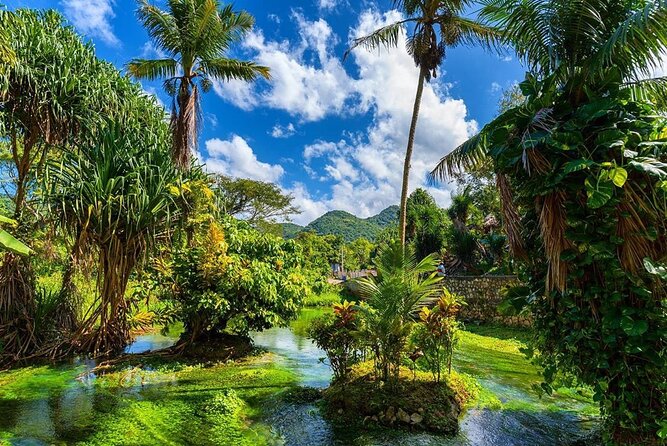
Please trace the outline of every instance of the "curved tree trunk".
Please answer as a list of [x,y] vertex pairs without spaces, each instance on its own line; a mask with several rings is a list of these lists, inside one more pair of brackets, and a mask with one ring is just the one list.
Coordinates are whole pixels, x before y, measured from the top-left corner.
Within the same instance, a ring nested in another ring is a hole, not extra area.
[[403,176],[399,223],[399,234],[401,245],[405,247],[406,239],[407,204],[409,189],[409,177],[416,130],[426,75],[426,70],[423,66],[420,70],[418,86],[414,106],[411,124],[406,151]]

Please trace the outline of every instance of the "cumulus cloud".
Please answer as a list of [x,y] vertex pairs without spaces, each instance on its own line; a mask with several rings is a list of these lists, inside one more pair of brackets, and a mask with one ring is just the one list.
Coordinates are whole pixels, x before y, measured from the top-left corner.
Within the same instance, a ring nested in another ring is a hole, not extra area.
[[347,102],[354,91],[354,83],[343,67],[339,57],[333,54],[332,48],[337,42],[337,37],[328,23],[324,20],[308,21],[301,13],[293,13],[292,18],[298,29],[300,39],[297,43],[285,41],[280,42],[267,40],[261,31],[252,32],[245,41],[243,46],[255,61],[271,68],[272,81],[266,87],[260,88],[256,85],[240,82],[216,82],[213,87],[220,97],[245,110],[249,110],[259,106],[263,106],[286,111],[304,121],[317,121],[331,114],[339,114],[345,111]]
[[288,125],[284,126],[277,124],[273,127],[270,133],[272,137],[279,139],[289,138],[297,132],[293,123],[289,123]]
[[205,142],[207,156],[200,156],[206,165],[207,170],[233,177],[248,178],[260,181],[273,182],[279,181],[285,172],[282,166],[266,163],[259,161],[253,150],[245,139],[237,135],[232,135],[231,140],[212,139]]
[[331,10],[335,9],[338,5],[340,1],[341,0],[317,0],[317,4],[320,10]]
[[70,20],[79,31],[89,36],[98,38],[110,46],[117,46],[121,43],[114,33],[110,22],[115,16],[113,9],[115,5],[115,0],[63,0],[62,4],[65,16]]

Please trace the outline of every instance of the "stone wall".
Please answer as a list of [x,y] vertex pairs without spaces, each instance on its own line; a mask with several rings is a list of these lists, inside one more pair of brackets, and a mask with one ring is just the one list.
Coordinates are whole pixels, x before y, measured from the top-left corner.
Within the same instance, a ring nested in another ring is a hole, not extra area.
[[531,322],[525,317],[504,316],[498,313],[497,306],[502,300],[502,290],[506,287],[518,284],[517,276],[446,276],[443,281],[444,286],[451,292],[464,297],[467,305],[463,306],[460,313],[460,318],[464,321],[473,321],[485,323],[499,323],[509,325],[527,325]]

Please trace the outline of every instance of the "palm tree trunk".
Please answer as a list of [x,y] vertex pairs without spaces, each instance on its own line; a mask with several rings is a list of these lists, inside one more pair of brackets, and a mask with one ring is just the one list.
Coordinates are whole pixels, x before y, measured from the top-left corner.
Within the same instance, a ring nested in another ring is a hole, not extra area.
[[405,247],[406,241],[407,203],[409,188],[409,176],[414,143],[421,102],[426,75],[426,69],[421,66],[420,71],[417,91],[415,99],[411,124],[406,151],[405,161],[404,165],[403,176],[400,211],[399,234],[401,245]]

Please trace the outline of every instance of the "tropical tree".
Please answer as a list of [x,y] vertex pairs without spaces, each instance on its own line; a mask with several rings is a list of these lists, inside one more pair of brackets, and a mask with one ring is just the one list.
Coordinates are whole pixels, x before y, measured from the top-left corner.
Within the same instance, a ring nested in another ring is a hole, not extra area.
[[477,166],[491,158],[501,196],[505,227],[513,255],[522,260],[529,280],[523,298],[532,310],[537,336],[534,344],[540,351],[547,391],[558,370],[570,373],[593,388],[608,423],[608,433],[612,442],[652,444],[667,436],[667,386],[665,382],[667,325],[664,263],[667,257],[667,120],[659,112],[667,91],[667,79],[646,78],[667,47],[667,2],[592,0],[572,2],[555,1],[486,0],[480,16],[490,25],[503,29],[503,38],[531,68],[520,88],[525,99],[486,125],[481,132],[444,158],[433,173],[440,178]]
[[496,36],[493,29],[471,19],[462,16],[467,8],[474,2],[470,0],[394,0],[394,6],[401,9],[406,18],[378,29],[369,35],[355,39],[346,55],[355,48],[360,46],[370,49],[381,47],[396,47],[407,24],[412,27],[406,43],[406,48],[419,70],[418,84],[408,138],[403,173],[399,223],[399,236],[401,244],[405,246],[406,236],[407,204],[409,189],[409,174],[424,84],[437,77],[437,71],[445,57],[447,48],[463,45],[480,45],[487,47],[493,44]]
[[382,381],[395,381],[398,377],[401,362],[414,317],[426,300],[436,295],[439,291],[438,283],[443,279],[435,274],[437,263],[435,256],[429,256],[418,262],[411,246],[404,247],[397,241],[381,249],[376,260],[377,277],[369,277],[357,279],[359,291],[366,303],[358,307],[364,321],[362,331],[367,343],[374,355],[377,370]]
[[180,347],[184,348],[202,340],[214,340],[227,332],[245,336],[252,330],[261,330],[286,323],[297,316],[303,297],[309,293],[309,286],[304,273],[304,260],[299,246],[293,241],[286,241],[272,235],[261,233],[248,225],[229,216],[225,216],[218,222],[213,222],[203,233],[200,243],[174,251],[172,258],[159,279],[164,283],[168,277],[161,297],[170,307],[170,322],[179,321],[184,323],[185,331],[181,338]]
[[216,193],[220,201],[220,207],[225,213],[246,221],[255,227],[265,228],[275,223],[278,219],[289,220],[290,216],[300,213],[299,209],[292,204],[295,198],[291,195],[283,193],[275,183],[264,182],[243,178],[235,179],[223,176],[215,176],[213,189]]
[[200,124],[200,90],[204,93],[211,89],[214,81],[226,81],[237,79],[250,82],[259,77],[270,78],[269,68],[251,62],[229,58],[227,54],[235,43],[242,39],[255,23],[253,17],[245,12],[234,12],[231,5],[222,6],[218,0],[168,0],[168,11],[149,4],[147,0],[139,0],[138,18],[147,30],[158,50],[166,54],[158,59],[133,59],[128,65],[128,70],[134,78],[151,80],[164,79],[164,89],[172,98],[171,125],[173,133],[173,161],[182,169],[189,168],[192,151],[196,148]]
[[94,249],[98,254],[98,284],[100,296],[88,313],[87,318],[74,336],[74,349],[99,355],[116,352],[123,348],[130,339],[128,318],[131,312],[130,303],[125,294],[130,276],[149,250],[170,233],[170,221],[177,217],[178,210],[170,190],[180,177],[171,160],[169,151],[170,135],[161,110],[145,97],[138,97],[129,107],[140,119],[120,125],[111,121],[100,133],[99,139],[79,146],[77,150],[67,150],[60,161],[54,161],[48,165],[46,182],[49,186],[47,199],[54,215],[58,217],[60,225],[76,239],[80,249]]
[[[64,19],[54,11],[39,11],[19,9],[14,11],[0,11],[0,28],[4,34],[11,37],[5,44],[5,58],[9,55],[14,63],[2,65],[0,76],[0,139],[8,141],[10,168],[14,182],[12,186],[13,216],[18,224],[16,232],[20,239],[29,236],[29,222],[35,212],[26,212],[40,172],[53,149],[89,137],[96,127],[101,116],[116,116],[119,104],[126,102],[118,93],[117,85],[128,83],[113,67],[98,60],[91,45],[84,44],[81,39],[71,28],[63,26]],[[32,320],[35,309],[33,277],[29,262],[23,257],[8,251],[0,267],[0,339],[9,334],[13,341],[4,341],[4,351],[18,357],[34,350],[35,342]]]

